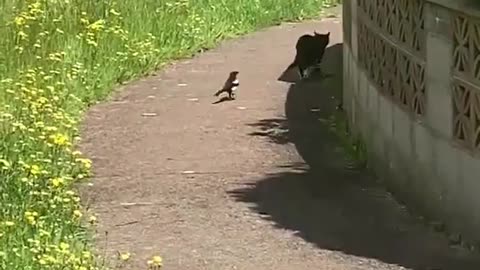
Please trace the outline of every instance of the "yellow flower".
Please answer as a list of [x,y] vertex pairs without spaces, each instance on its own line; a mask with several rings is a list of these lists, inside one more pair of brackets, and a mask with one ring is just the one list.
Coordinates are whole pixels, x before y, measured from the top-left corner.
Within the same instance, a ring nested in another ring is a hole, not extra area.
[[53,178],[52,177],[51,182],[54,187],[58,187],[64,183],[64,179],[60,177],[55,177],[57,178]]
[[27,221],[30,225],[35,225],[36,223],[36,218],[38,215],[38,213],[36,212],[32,212],[26,211],[25,214],[24,214]]
[[37,165],[32,165],[30,169],[30,173],[33,175],[37,175],[41,173],[41,168]]
[[97,222],[97,218],[93,215],[91,217],[90,215],[89,221],[91,224],[95,224]]
[[90,159],[82,158],[77,158],[76,161],[82,163],[82,165],[83,165],[86,170],[87,168],[87,170],[91,168],[92,162]]
[[104,28],[105,20],[101,19],[99,20],[98,20],[91,24],[87,26],[87,28],[94,31],[98,31]]
[[131,254],[128,252],[124,253],[122,253],[120,254],[120,258],[122,261],[126,261],[130,259]]
[[59,244],[60,250],[63,250],[64,251],[69,249],[70,245],[67,243],[62,242]]
[[73,215],[74,213],[74,216],[78,218],[82,217],[83,213],[82,215],[81,211],[77,210],[74,210]]
[[[44,255],[44,259],[49,262],[53,264],[55,264],[57,261],[57,259],[50,255]],[[49,249],[48,247],[47,249]]]
[[28,223],[31,225],[35,225],[36,223],[35,217],[31,216],[27,216],[26,218]]
[[161,257],[159,256],[153,256],[152,260],[149,260],[148,263],[150,265],[160,267],[162,266],[162,261],[163,261]]
[[14,23],[18,26],[20,26],[25,24],[25,18],[24,18],[20,16],[16,17],[15,16]]
[[50,138],[53,142],[55,144],[59,146],[62,146],[68,144],[68,137],[63,134],[58,133],[54,135],[49,136],[51,137]]

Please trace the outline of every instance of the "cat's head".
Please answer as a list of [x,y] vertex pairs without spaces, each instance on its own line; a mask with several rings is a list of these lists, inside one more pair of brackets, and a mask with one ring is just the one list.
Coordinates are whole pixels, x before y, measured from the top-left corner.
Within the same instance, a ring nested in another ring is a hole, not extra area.
[[321,34],[315,31],[314,32],[314,37],[317,38],[322,41],[322,43],[326,46],[327,46],[329,42],[330,32],[328,32],[325,34]]
[[330,32],[325,33],[327,34],[321,34],[315,31],[314,32],[315,37],[321,38],[324,39],[329,39],[330,33]]

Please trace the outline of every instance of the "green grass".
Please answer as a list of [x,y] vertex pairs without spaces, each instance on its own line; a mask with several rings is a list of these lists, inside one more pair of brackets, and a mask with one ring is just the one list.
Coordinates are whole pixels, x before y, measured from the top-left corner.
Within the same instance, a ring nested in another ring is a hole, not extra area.
[[363,140],[359,135],[355,135],[350,132],[348,125],[347,115],[341,111],[337,111],[333,113],[329,119],[330,128],[337,136],[345,154],[348,159],[352,165],[356,168],[366,168],[368,160],[366,146]]
[[88,179],[91,162],[75,149],[78,139],[78,124],[89,105],[107,97],[115,85],[150,71],[174,59],[188,56],[202,49],[213,47],[218,41],[283,21],[296,20],[315,16],[324,8],[337,1],[329,0],[179,0],[175,1],[157,0],[124,0],[116,2],[108,0],[0,0],[0,155],[0,269],[18,270],[41,269],[72,269],[85,270],[101,268],[92,252],[91,239],[88,234],[95,223],[95,217],[83,209],[74,185],[79,180]]

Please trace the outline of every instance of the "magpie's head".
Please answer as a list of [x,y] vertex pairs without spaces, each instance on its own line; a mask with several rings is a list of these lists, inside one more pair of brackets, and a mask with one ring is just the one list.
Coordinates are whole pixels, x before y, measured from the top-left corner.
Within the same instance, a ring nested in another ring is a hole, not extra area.
[[230,76],[235,77],[240,73],[237,71],[232,71],[231,73],[230,71]]

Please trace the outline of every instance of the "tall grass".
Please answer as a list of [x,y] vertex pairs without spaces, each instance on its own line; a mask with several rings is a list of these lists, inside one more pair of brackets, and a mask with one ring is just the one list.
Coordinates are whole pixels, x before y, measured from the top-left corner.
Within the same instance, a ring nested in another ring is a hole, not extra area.
[[86,270],[98,268],[87,235],[89,224],[95,224],[95,217],[81,208],[80,200],[72,184],[89,176],[91,162],[74,148],[78,138],[78,123],[84,110],[91,104],[106,97],[116,83],[130,79],[173,59],[190,55],[200,49],[214,46],[219,40],[251,31],[280,21],[301,19],[317,15],[321,8],[334,2],[325,0],[125,0],[116,2],[111,0],[0,0],[0,232],[0,269],[71,269]]

